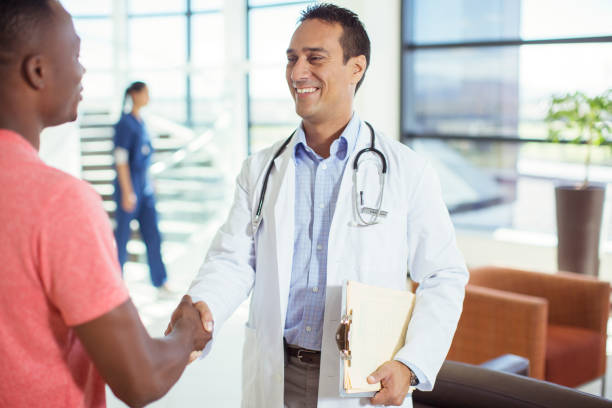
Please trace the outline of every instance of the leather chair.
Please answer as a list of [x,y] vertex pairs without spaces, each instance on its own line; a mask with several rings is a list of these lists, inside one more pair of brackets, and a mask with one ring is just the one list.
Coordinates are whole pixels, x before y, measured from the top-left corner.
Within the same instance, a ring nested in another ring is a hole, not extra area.
[[480,364],[502,354],[511,353],[528,358],[530,362],[530,376],[570,387],[575,387],[603,376],[606,368],[606,332],[610,309],[610,284],[588,276],[562,272],[551,274],[491,266],[470,269],[470,281],[467,287],[463,312],[447,359],[474,364]]
[[612,401],[562,386],[522,376],[492,370],[468,364],[450,361],[445,361],[439,373],[433,391],[429,392],[414,391],[413,396],[413,408],[556,408],[569,407],[592,408],[608,408],[612,407]]

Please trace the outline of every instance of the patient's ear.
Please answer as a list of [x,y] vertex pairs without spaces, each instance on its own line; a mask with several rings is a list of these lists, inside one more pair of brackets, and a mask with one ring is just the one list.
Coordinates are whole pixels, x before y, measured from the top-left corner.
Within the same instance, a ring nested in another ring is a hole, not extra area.
[[46,75],[45,59],[42,55],[36,54],[25,57],[22,64],[22,70],[24,78],[27,83],[31,87],[35,90],[42,90],[45,86],[45,73]]

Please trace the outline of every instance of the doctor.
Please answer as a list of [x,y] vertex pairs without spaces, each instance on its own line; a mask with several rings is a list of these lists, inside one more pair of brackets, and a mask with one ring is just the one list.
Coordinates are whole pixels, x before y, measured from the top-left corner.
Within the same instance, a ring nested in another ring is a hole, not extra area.
[[[330,4],[317,4],[304,11],[287,51],[286,80],[302,123],[288,141],[282,141],[246,159],[238,177],[234,203],[227,221],[220,229],[189,292],[199,308],[204,325],[218,328],[251,293],[252,297],[243,353],[243,407],[357,407],[373,405],[412,405],[408,391],[411,384],[422,390],[431,390],[440,367],[448,351],[460,315],[468,273],[455,242],[454,232],[432,166],[409,148],[374,131],[353,110],[354,95],[363,80],[369,63],[370,42],[362,24],[353,12]],[[382,390],[372,398],[339,398],[339,355],[334,336],[340,317],[341,283],[348,279],[379,286],[406,290],[408,272],[420,284],[412,320],[407,330],[406,343],[393,360],[385,363],[367,378],[370,383],[382,382]],[[357,175],[353,169],[357,158]]]

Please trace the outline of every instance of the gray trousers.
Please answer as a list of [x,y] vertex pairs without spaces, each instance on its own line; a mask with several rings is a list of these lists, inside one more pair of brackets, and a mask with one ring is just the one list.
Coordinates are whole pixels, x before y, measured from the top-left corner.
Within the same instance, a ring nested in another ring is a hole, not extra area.
[[284,376],[284,404],[285,408],[316,408],[318,399],[319,378],[320,368],[319,364],[309,364],[302,362],[295,357],[288,357],[285,355],[286,360]]

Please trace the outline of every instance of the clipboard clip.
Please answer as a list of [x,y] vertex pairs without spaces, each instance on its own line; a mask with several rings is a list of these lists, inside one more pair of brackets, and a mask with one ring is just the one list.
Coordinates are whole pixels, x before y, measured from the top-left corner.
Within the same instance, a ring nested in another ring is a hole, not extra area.
[[342,358],[350,363],[351,359],[351,354],[349,342],[349,336],[350,328],[352,321],[352,310],[350,313],[342,316],[339,326],[336,333],[336,342]]

